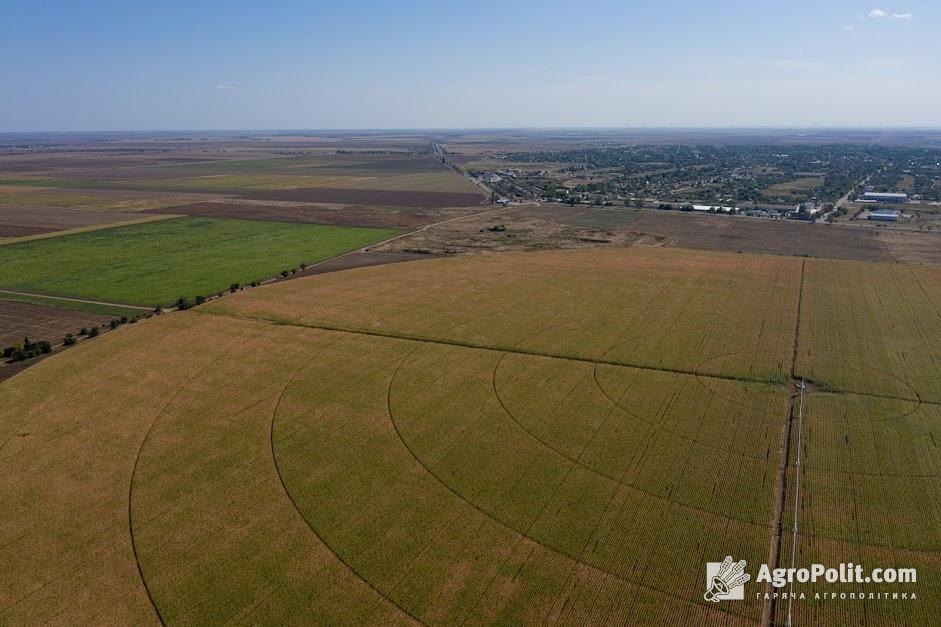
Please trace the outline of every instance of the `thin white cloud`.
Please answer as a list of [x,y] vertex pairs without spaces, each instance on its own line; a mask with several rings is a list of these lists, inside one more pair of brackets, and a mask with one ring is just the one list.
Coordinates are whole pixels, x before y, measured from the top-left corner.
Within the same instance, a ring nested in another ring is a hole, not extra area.
[[855,26],[853,25],[847,25],[842,28],[847,31],[851,31],[855,30]]
[[825,64],[816,61],[804,60],[798,60],[785,58],[779,59],[772,59],[768,61],[768,65],[772,68],[781,71],[812,72],[817,72],[826,69]]
[[868,18],[875,19],[912,19],[912,13],[896,13],[887,11],[880,9],[872,9],[867,16]]
[[236,87],[231,85],[223,84],[219,84],[214,87],[218,90],[232,90],[236,89]]

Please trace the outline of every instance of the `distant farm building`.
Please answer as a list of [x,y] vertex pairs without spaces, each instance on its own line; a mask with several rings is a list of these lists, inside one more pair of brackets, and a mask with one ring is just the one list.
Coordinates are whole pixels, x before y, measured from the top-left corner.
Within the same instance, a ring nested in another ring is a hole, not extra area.
[[908,194],[904,193],[893,193],[871,192],[865,192],[863,196],[863,200],[876,202],[899,203],[908,203]]
[[868,219],[871,220],[888,221],[895,222],[899,219],[901,212],[897,210],[883,209],[876,209],[868,213]]

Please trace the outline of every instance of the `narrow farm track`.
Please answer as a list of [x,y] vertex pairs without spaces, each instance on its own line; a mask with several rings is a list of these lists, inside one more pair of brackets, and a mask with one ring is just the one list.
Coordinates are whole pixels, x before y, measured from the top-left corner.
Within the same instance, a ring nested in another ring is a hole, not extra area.
[[28,292],[0,289],[0,293],[22,296],[28,296],[46,299],[53,301],[57,300],[96,305],[111,306],[144,311],[152,311],[154,307],[148,307],[144,306],[85,299]]
[[456,340],[424,337],[401,333],[359,329],[323,324],[298,322],[272,319],[265,317],[195,310],[192,312],[206,316],[213,316],[243,320],[260,321],[283,326],[292,326],[341,333],[394,339],[487,351],[553,358],[581,363],[628,367],[634,369],[712,379],[747,383],[768,384],[770,381],[748,377],[696,372],[692,370],[666,367],[659,367],[621,360],[594,359],[544,351],[528,350],[513,347],[480,343],[464,342]]
[[[786,486],[789,461],[794,405],[794,395],[789,393],[782,429],[782,436],[783,448],[778,466],[777,480],[774,496],[774,508],[770,524],[771,532],[767,565],[772,570],[779,567],[783,530],[783,517],[786,504],[787,490]],[[763,604],[761,624],[771,627],[776,623],[776,600],[773,596],[775,589],[770,581],[765,586],[766,599]]]
[[[783,531],[783,519],[787,495],[787,480],[794,421],[794,393],[792,388],[788,394],[787,408],[782,428],[782,447],[774,496],[774,507],[770,526],[772,530],[769,546],[768,557],[766,563],[772,571],[780,566]],[[790,368],[791,384],[795,382],[795,373],[799,352],[801,316],[803,303],[806,260],[801,262],[801,271],[797,303],[797,313],[795,321],[793,345]],[[774,588],[771,582],[765,584],[765,598],[762,608],[761,623],[767,627],[773,627],[777,621],[777,601],[774,597]],[[796,537],[796,519],[795,521],[795,539]]]

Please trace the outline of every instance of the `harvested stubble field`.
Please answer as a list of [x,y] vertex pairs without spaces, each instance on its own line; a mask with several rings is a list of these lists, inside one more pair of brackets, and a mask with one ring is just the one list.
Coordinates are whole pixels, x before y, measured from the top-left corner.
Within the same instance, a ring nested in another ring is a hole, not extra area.
[[[317,203],[341,203],[367,205],[386,205],[396,207],[422,207],[426,208],[471,206],[483,204],[486,199],[481,193],[473,192],[419,191],[391,189],[372,189],[329,187],[299,187],[290,189],[275,189],[263,191],[246,191],[241,193],[242,197],[252,199]],[[356,180],[350,184],[358,184]]]
[[[55,194],[55,188],[60,188],[73,195],[111,194],[132,196],[141,192],[169,194],[210,194],[269,200],[425,207],[478,205],[487,200],[475,185],[431,157],[419,156],[330,155],[299,157],[278,157],[270,155],[266,158],[218,160],[204,163],[176,164],[71,173],[57,177],[32,176],[0,177],[0,190],[27,187],[35,193]],[[152,201],[147,209],[179,203],[163,202],[155,205]],[[91,202],[86,197],[78,202]]]
[[[499,251],[646,245],[727,252],[755,253],[857,260],[941,264],[941,232],[917,232],[761,219],[712,215],[675,211],[642,210],[613,207],[594,207],[546,204],[511,206],[480,218],[435,227],[396,241],[385,248],[392,250],[420,249],[438,253]],[[502,224],[506,226],[506,232],[493,233],[480,230]]]
[[73,229],[107,225],[117,223],[145,220],[153,217],[134,213],[75,210],[47,207],[13,207],[0,205],[0,239],[35,235]]
[[[37,366],[0,385],[0,496],[13,507],[0,532],[0,621],[20,624],[46,621],[155,623],[236,622],[378,624],[541,623],[756,624],[764,607],[750,582],[744,603],[704,602],[704,564],[730,554],[756,565],[768,560],[788,403],[783,380],[792,374],[794,350],[814,338],[797,320],[803,293],[824,276],[797,259],[654,249],[575,251],[423,261],[306,278],[250,291],[108,334]],[[931,574],[939,520],[925,493],[922,510],[906,505],[884,512],[876,487],[862,494],[845,477],[879,470],[852,464],[888,437],[898,473],[937,470],[939,458],[925,438],[940,417],[933,406],[906,416],[910,434],[880,424],[901,409],[835,387],[806,408],[808,458],[801,556],[841,541],[849,551],[879,544],[897,567],[916,549]],[[854,601],[826,614],[859,623],[876,614],[896,622],[939,613],[937,579],[924,578],[918,607]],[[839,445],[841,411],[854,439],[837,457],[817,455]],[[888,533],[904,511],[918,524],[909,537]],[[898,459],[911,437],[921,461]],[[866,518],[868,525],[854,535],[849,521]],[[108,395],[87,383],[108,380]]]
[[665,246],[729,252],[759,253],[870,261],[890,261],[941,264],[941,232],[906,232],[832,224],[810,224],[797,221],[786,221],[669,211],[641,210],[612,207],[571,207],[559,205],[520,208],[516,215],[563,222],[570,225],[614,231],[627,230],[661,238]]
[[0,210],[11,211],[28,215],[42,209],[55,210],[69,209],[93,212],[107,212],[126,213],[203,200],[214,197],[201,194],[173,192],[112,190],[108,189],[73,189],[54,187],[36,187],[24,185],[0,185]]

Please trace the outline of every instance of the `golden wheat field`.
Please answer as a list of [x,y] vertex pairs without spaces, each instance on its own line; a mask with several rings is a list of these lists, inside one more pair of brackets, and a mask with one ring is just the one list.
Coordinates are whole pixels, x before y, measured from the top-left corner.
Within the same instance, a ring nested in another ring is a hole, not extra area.
[[[705,565],[730,555],[756,565],[791,554],[790,535],[775,545],[775,528],[799,518],[798,562],[860,560],[920,568],[917,604],[803,602],[795,609],[802,622],[918,622],[941,612],[938,482],[941,407],[930,368],[938,372],[936,269],[640,248],[440,259],[344,271],[250,290],[118,330],[46,360],[0,385],[0,499],[5,505],[0,534],[0,623],[267,624],[759,624],[769,609],[762,584],[748,583],[745,601],[716,604],[704,600]],[[802,401],[802,432],[793,418],[794,381],[806,376],[817,384]],[[839,350],[873,360],[866,370],[832,358]],[[793,455],[802,451],[801,492],[795,509]],[[873,368],[906,385],[869,383]],[[888,348],[885,333],[904,334],[903,351]]]

